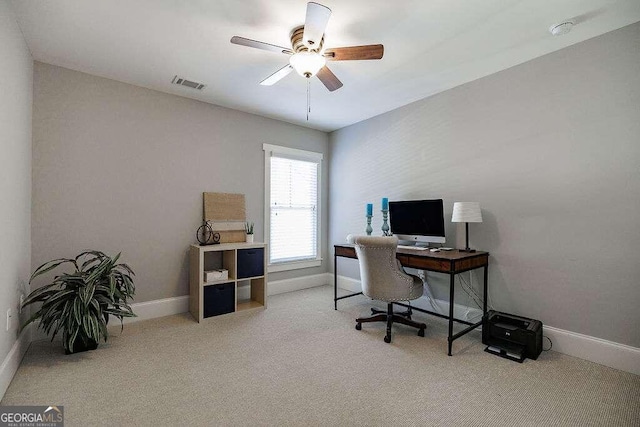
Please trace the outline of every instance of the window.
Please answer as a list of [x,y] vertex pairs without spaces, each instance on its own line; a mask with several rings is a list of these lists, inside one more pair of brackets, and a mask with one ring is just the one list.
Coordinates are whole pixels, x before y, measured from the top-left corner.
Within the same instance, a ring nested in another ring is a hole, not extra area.
[[322,154],[272,145],[264,144],[265,160],[265,236],[269,246],[268,263],[270,272],[317,266],[321,266],[320,247],[321,238],[320,227],[320,186]]

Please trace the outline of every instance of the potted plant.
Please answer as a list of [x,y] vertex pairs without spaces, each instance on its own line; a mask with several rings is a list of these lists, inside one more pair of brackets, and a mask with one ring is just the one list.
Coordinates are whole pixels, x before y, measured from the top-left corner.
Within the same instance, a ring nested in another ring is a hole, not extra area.
[[246,241],[248,243],[253,243],[254,239],[254,223],[252,222],[247,222],[245,223]]
[[22,304],[23,308],[35,303],[42,303],[38,310],[29,318],[22,328],[39,319],[39,327],[48,335],[53,332],[51,340],[61,331],[66,354],[95,349],[102,338],[106,342],[108,338],[107,324],[111,315],[119,319],[123,329],[123,317],[136,317],[128,302],[133,299],[135,288],[132,278],[135,274],[127,264],[117,263],[120,256],[111,257],[99,251],[85,251],[73,259],[61,258],[44,263],[35,270],[30,279],[29,284],[40,276],[64,265],[72,266],[74,271],[55,276],[51,282],[31,292]]

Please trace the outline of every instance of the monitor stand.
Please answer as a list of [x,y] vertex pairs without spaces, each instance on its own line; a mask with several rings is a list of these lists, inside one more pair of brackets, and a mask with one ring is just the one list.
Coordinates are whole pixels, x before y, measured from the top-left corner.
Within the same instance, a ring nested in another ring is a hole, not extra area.
[[429,243],[425,242],[417,242],[409,240],[399,240],[398,243],[399,246],[410,247],[423,248],[427,249],[430,247]]

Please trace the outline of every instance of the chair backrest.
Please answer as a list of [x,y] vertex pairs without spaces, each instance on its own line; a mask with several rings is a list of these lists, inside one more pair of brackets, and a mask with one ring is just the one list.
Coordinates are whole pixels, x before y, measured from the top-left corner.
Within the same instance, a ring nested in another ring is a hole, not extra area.
[[389,302],[394,301],[405,301],[419,298],[422,294],[421,282],[417,287],[414,281],[414,277],[405,273],[396,257],[396,252],[398,240],[395,236],[382,237],[372,236],[358,236],[348,235],[347,241],[355,245],[355,249],[358,256],[363,294],[375,299]]

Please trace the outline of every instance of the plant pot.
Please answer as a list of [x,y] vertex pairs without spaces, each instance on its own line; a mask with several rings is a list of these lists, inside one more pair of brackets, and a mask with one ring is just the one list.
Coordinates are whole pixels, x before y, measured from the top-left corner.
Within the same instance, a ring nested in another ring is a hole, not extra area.
[[98,343],[91,339],[87,339],[86,343],[82,338],[78,337],[74,342],[72,352],[65,348],[65,355],[73,354],[97,349]]
[[253,243],[254,241],[254,235],[252,234],[246,234],[246,243]]

